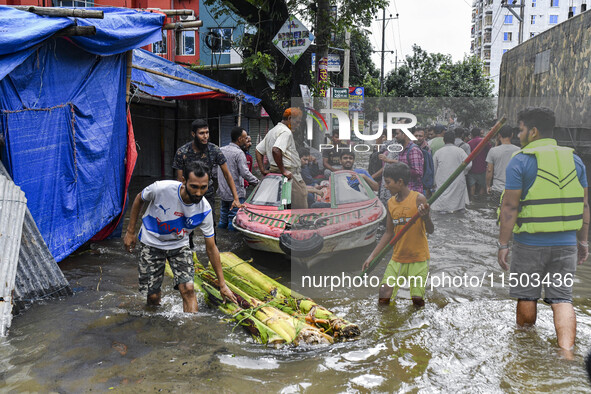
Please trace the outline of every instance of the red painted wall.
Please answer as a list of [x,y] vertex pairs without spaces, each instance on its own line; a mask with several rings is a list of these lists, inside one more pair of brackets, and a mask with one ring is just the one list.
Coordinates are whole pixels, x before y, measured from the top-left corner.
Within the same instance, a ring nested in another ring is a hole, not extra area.
[[[195,17],[199,15],[199,0],[95,0],[95,7],[106,7],[110,6],[114,7],[135,8],[186,9],[194,10]],[[176,48],[174,47],[175,39],[175,35],[174,31],[169,30],[164,32],[167,34],[167,55],[160,55],[172,61],[187,63],[199,63],[200,44],[199,37],[199,32],[195,30],[195,55],[186,56],[176,55]],[[53,6],[52,0],[0,0],[0,5],[16,5]],[[173,23],[177,21],[176,17],[166,18],[165,23]],[[144,49],[151,51],[151,45],[144,47]]]

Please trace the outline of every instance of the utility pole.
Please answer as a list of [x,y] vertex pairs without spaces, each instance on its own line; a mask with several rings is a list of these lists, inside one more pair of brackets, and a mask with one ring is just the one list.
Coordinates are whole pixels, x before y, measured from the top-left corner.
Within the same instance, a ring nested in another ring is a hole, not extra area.
[[385,39],[386,15],[385,6],[383,10],[382,27],[382,38],[381,59],[381,67],[380,88],[380,96],[383,96],[384,84],[384,67],[385,51],[384,53],[385,47]]
[[351,33],[349,29],[347,29],[345,33],[345,46],[346,46],[344,54],[344,59],[343,82],[343,87],[344,87],[348,88],[349,86],[350,66],[349,68],[350,62],[350,39]]
[[[386,22],[390,20],[398,19],[399,15],[400,14],[396,14],[396,17],[392,17],[391,13],[389,18],[386,18],[386,11],[384,7],[383,11],[382,24],[382,38],[381,59],[381,66],[380,89],[380,95],[383,96],[384,86],[384,74],[385,48],[385,34]],[[392,50],[388,52],[393,52]]]
[[[521,0],[520,4],[516,4],[518,0],[512,0],[512,4],[507,4],[507,0],[501,0],[501,7],[506,8],[514,15],[519,22],[518,44],[521,44],[523,41],[523,29],[524,9],[524,5],[523,0]],[[519,15],[514,11],[514,8],[520,8],[520,12]]]

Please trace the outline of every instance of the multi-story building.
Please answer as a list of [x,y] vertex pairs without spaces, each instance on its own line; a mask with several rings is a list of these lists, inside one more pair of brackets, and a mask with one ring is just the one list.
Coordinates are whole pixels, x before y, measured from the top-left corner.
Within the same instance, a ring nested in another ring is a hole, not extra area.
[[[471,35],[471,54],[478,56],[483,60],[485,73],[489,75],[494,84],[494,94],[498,91],[501,60],[504,53],[526,40],[568,19],[570,12],[576,15],[586,8],[586,0],[474,0],[473,5]],[[520,23],[518,16],[523,17]],[[522,40],[519,34],[522,30]]]
[[205,4],[204,0],[199,0],[199,7],[200,11],[199,18],[203,21],[203,26],[199,29],[201,38],[200,47],[200,62],[202,66],[209,66],[213,68],[221,65],[238,64],[242,64],[242,58],[238,52],[239,42],[242,38],[245,32],[246,22],[240,17],[230,11],[220,15],[216,15],[216,8]]

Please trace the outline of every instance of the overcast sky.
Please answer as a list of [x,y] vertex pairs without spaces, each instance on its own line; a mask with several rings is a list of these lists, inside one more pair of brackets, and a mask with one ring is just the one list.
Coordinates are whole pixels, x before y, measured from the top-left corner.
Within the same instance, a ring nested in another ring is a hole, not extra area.
[[[451,55],[454,61],[460,60],[470,51],[471,5],[472,0],[390,0],[390,4],[386,11],[386,18],[399,14],[399,19],[387,21],[385,50],[398,51],[398,62],[412,52],[412,45],[416,43],[428,52],[438,52]],[[380,20],[372,22],[370,40],[375,50],[381,50],[382,30],[382,11],[377,14]],[[386,52],[384,65],[385,73],[394,68],[395,62],[395,55]],[[380,53],[375,53],[372,59],[379,70],[381,63]]]

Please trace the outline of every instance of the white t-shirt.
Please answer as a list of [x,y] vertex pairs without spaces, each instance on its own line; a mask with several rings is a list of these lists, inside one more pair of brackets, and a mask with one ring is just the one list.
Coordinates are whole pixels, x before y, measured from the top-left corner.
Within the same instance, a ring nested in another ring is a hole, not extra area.
[[493,164],[493,182],[491,190],[499,192],[503,191],[505,187],[506,175],[506,169],[510,160],[514,152],[520,149],[520,148],[512,144],[501,144],[501,145],[491,148],[488,153],[485,162]]
[[155,182],[142,190],[141,199],[149,203],[142,220],[142,225],[139,235],[139,239],[143,244],[165,250],[174,249],[189,245],[189,235],[195,228],[199,227],[205,237],[209,238],[214,236],[214,228],[211,208],[205,197],[197,204],[185,204],[180,195],[182,182],[167,180]]

